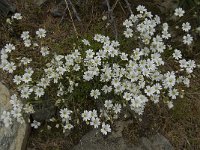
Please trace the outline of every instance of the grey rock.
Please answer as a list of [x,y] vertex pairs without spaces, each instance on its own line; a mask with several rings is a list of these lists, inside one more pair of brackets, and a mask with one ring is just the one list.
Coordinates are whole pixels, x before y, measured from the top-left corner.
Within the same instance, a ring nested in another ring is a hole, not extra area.
[[[30,129],[28,124],[24,123],[25,124],[18,124],[17,122],[13,122],[13,125],[10,127],[6,128],[0,120],[0,150],[21,150],[25,149],[26,143],[28,138],[27,137],[29,133],[29,129]],[[0,85],[0,115],[1,115],[3,111],[8,110],[12,107],[11,106],[9,102],[10,96],[9,91],[1,82]]]
[[64,1],[61,1],[61,2],[56,5],[56,6],[51,9],[51,12],[52,16],[57,17],[62,17],[64,14],[66,5]]
[[173,150],[173,147],[167,139],[162,135],[158,133],[158,134],[155,135],[150,138],[150,139],[152,143],[153,148],[154,146],[154,150]]
[[131,122],[119,121],[115,124],[116,131],[112,131],[112,133],[106,137],[102,135],[99,131],[95,130],[93,130],[88,133],[84,136],[83,136],[78,145],[74,146],[73,150],[173,150],[173,147],[165,137],[159,134],[154,135],[149,138],[145,137],[140,138],[138,143],[134,144],[127,144],[124,139],[122,135],[122,132],[125,126],[126,126]]
[[8,15],[10,11],[11,12],[14,13],[16,10],[15,6],[8,1],[6,0],[0,0],[0,16],[3,16],[4,17]]
[[34,3],[39,6],[43,5],[44,3],[48,1],[49,0],[34,0]]
[[55,113],[55,108],[53,107],[49,107],[45,108],[38,110],[32,115],[33,119],[42,122],[40,121],[44,121],[50,119]]

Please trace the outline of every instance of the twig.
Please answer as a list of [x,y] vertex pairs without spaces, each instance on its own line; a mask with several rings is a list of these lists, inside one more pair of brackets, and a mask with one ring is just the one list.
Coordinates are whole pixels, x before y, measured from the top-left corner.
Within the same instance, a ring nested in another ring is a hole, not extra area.
[[125,1],[128,8],[131,14],[133,14],[133,11],[132,11],[130,3],[129,4],[128,0],[123,0]]
[[119,0],[119,4],[124,14],[126,14],[126,13],[120,1]]
[[69,4],[70,5],[71,5],[73,11],[78,21],[81,22],[81,20],[72,2],[70,1],[72,0],[67,0]]
[[119,1],[120,0],[116,0],[115,4],[112,6],[112,10],[113,12],[116,6]]
[[117,41],[118,35],[116,24],[114,19],[113,12],[110,6],[109,0],[106,0],[107,5],[110,18],[110,20],[113,25],[115,34],[115,38]]
[[67,10],[68,10],[70,17],[70,18],[72,22],[75,33],[78,39],[78,33],[75,25],[74,22],[71,12],[69,8],[67,0],[65,0]]

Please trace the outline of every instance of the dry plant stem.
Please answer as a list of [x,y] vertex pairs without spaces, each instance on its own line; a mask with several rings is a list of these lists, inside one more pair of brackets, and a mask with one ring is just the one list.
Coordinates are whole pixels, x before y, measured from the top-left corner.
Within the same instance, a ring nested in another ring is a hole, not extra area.
[[130,3],[129,4],[128,0],[123,0],[125,1],[128,8],[131,14],[133,14]]
[[124,14],[126,14],[126,13],[120,1],[119,0],[119,4]]
[[67,0],[69,4],[70,5],[71,5],[73,11],[78,21],[81,22],[81,20],[75,8],[73,2],[72,4],[71,0]]
[[113,12],[116,6],[119,1],[120,0],[116,0],[116,1],[112,7],[112,10]]
[[107,5],[108,9],[109,17],[110,15],[110,21],[113,25],[114,28],[115,38],[117,41],[118,35],[115,19],[114,21],[114,19],[113,12],[110,6],[109,0],[106,0]]
[[66,7],[69,13],[71,21],[72,21],[73,26],[77,39],[78,37],[78,33],[75,25],[74,22],[71,12],[69,8],[67,0],[65,0]]

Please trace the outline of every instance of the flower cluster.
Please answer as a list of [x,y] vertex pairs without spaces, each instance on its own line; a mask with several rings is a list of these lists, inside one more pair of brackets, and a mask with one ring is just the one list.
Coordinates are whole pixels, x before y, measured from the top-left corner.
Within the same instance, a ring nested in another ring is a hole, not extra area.
[[[142,115],[146,104],[150,101],[157,103],[162,100],[167,104],[169,108],[173,108],[173,102],[177,97],[181,95],[181,90],[183,86],[189,86],[190,80],[190,75],[196,66],[194,61],[184,59],[180,49],[174,45],[169,45],[172,37],[170,26],[166,22],[162,23],[160,17],[149,12],[145,7],[140,5],[137,9],[138,14],[133,14],[123,22],[125,29],[124,33],[126,40],[133,39],[138,43],[131,45],[131,49],[126,51],[121,46],[119,41],[111,40],[110,37],[99,34],[95,34],[93,40],[89,41],[86,39],[82,39],[82,45],[74,49],[71,53],[64,55],[54,53],[51,56],[50,49],[51,48],[39,41],[46,37],[46,30],[40,28],[32,38],[29,34],[29,31],[24,31],[21,35],[25,47],[29,48],[34,51],[39,50],[40,56],[46,60],[42,68],[35,68],[29,64],[33,63],[32,58],[24,57],[19,57],[20,61],[13,60],[10,55],[19,49],[16,44],[8,43],[1,51],[1,68],[11,74],[13,74],[13,82],[16,84],[19,98],[15,95],[11,97],[11,104],[14,104],[12,112],[4,111],[1,118],[7,127],[12,124],[12,118],[16,119],[21,123],[23,114],[29,114],[34,113],[33,106],[29,100],[30,98],[34,101],[43,100],[49,88],[55,88],[55,106],[59,108],[59,114],[56,119],[49,119],[62,123],[63,131],[72,129],[75,125],[78,118],[82,118],[83,121],[95,128],[101,128],[100,131],[106,136],[111,130],[111,124],[115,119],[119,118],[123,110],[131,109],[137,115]],[[191,28],[190,24],[187,22],[182,24],[182,31],[187,34],[183,36],[183,43],[187,46],[193,43],[193,38],[189,32]],[[81,113],[79,109],[76,109],[70,104],[80,98],[87,103],[95,103],[94,107],[89,109],[82,108]],[[173,51],[171,57],[176,67],[168,69],[163,54],[167,51]],[[186,13],[180,8],[175,10],[174,16],[181,17]],[[42,124],[38,121],[34,120],[31,126],[37,128]],[[19,73],[17,69],[23,68],[23,71]],[[98,45],[96,49],[93,44]],[[37,71],[40,70],[39,77]],[[165,97],[169,98],[165,102]],[[60,127],[57,123],[55,127]],[[45,59],[48,54],[49,58]]]

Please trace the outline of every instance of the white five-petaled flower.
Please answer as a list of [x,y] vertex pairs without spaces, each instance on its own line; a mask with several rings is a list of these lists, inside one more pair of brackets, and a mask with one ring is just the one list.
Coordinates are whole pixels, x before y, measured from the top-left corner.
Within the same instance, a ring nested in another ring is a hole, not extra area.
[[125,32],[124,30],[124,34],[126,38],[129,38],[133,36],[133,30],[129,28],[127,28]]
[[104,104],[104,105],[107,109],[111,109],[113,106],[113,105],[111,100],[106,100]]
[[82,41],[84,45],[90,46],[90,44],[88,40],[84,39]]
[[42,56],[45,56],[49,54],[48,48],[49,49],[46,45],[45,47],[41,47],[40,54],[41,52]]
[[83,119],[83,121],[87,121],[91,119],[91,111],[84,110],[84,111],[81,115]]
[[36,33],[39,38],[46,37],[46,30],[42,28],[39,28],[37,32],[36,30]]
[[29,36],[29,31],[23,31],[21,35],[21,37],[24,41],[25,40],[29,39],[30,35]]
[[176,98],[179,94],[178,90],[176,89],[172,89],[174,90],[169,90],[169,95],[172,99],[176,99]]
[[91,120],[90,125],[93,125],[95,127],[93,128],[98,128],[98,127],[100,124],[100,119],[98,118],[94,118],[94,116]]
[[36,130],[41,124],[41,123],[35,120],[34,120],[32,124],[31,122],[31,127],[35,128]]
[[72,112],[73,111],[66,109],[68,108],[65,108],[60,110],[60,114],[61,118],[67,119],[70,120],[70,115]]
[[186,32],[188,32],[191,28],[190,23],[188,22],[184,23],[182,25],[182,30]]
[[91,90],[90,95],[92,97],[94,97],[94,99],[97,99],[100,95],[101,94],[99,90],[97,89],[95,90]]
[[187,36],[183,36],[183,43],[189,45],[192,43],[193,39],[193,37],[189,34],[185,35]]
[[127,19],[123,22],[124,27],[125,25],[126,27],[127,28],[134,26],[133,25],[131,21]]
[[107,135],[108,132],[111,132],[111,129],[109,124],[105,124],[103,121],[101,131],[104,135]]
[[11,51],[15,50],[15,46],[13,44],[9,43],[10,44],[6,44],[5,47],[5,52],[10,53]]
[[12,17],[13,19],[20,20],[22,19],[22,17],[21,13],[15,13]]
[[177,49],[175,49],[173,54],[173,58],[175,58],[177,60],[181,59],[182,57],[181,51]]
[[44,95],[44,93],[45,93],[43,88],[38,87],[35,89],[35,93],[37,97],[40,97]]
[[185,11],[181,8],[176,8],[175,11],[174,15],[180,17],[182,17],[184,15]]

